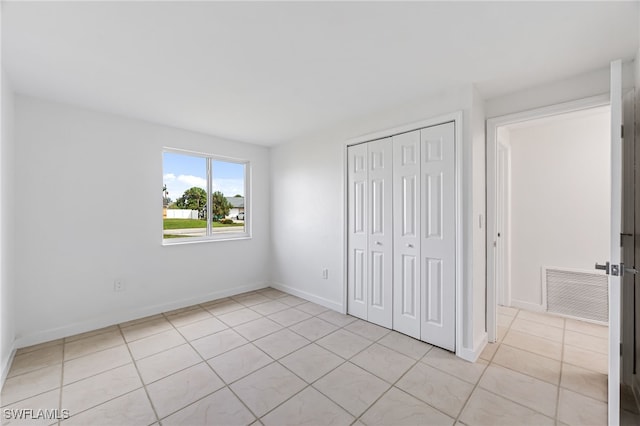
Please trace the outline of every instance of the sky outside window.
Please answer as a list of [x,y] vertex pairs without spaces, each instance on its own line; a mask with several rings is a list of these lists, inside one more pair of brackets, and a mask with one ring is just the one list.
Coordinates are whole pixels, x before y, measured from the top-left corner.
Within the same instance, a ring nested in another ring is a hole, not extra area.
[[[163,183],[167,186],[168,195],[173,201],[182,196],[185,191],[193,186],[207,190],[206,169],[206,158],[169,152],[163,152]],[[238,195],[244,196],[244,164],[213,160],[212,164],[213,170],[213,192],[220,191],[227,197]]]

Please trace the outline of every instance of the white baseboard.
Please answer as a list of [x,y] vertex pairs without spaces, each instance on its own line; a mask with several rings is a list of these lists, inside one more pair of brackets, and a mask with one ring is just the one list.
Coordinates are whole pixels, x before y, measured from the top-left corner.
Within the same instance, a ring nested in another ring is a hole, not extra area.
[[317,296],[313,294],[279,283],[274,282],[271,283],[271,287],[288,293],[301,298],[320,305],[338,312],[343,312],[343,308],[342,304],[322,297]]
[[544,306],[543,305],[515,299],[511,299],[511,305],[512,307],[526,310],[536,312],[546,312],[546,310]]
[[0,380],[0,391],[3,387],[10,368],[11,366],[16,353],[16,345],[15,340],[14,342],[11,349],[9,357],[7,358],[2,366]]
[[263,282],[227,289],[219,290],[195,297],[187,298],[172,302],[143,307],[130,311],[110,314],[97,317],[51,329],[36,332],[23,336],[18,337],[14,344],[15,349],[29,346],[98,329],[125,322],[193,305],[207,302],[213,300],[236,295],[245,292],[265,288],[269,286],[267,283]]
[[484,331],[481,336],[477,339],[477,342],[473,349],[466,348],[462,347],[457,349],[456,354],[457,356],[467,361],[474,363],[478,360],[482,352],[488,343],[488,334]]

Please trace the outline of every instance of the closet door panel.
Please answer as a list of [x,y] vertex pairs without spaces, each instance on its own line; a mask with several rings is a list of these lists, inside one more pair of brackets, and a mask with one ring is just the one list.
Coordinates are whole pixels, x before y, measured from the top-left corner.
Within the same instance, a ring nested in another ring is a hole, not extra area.
[[425,191],[427,211],[425,212],[426,218],[425,225],[425,237],[431,239],[442,239],[443,201],[443,173],[426,173],[425,186]]
[[420,209],[420,131],[414,131],[393,137],[393,180],[394,250],[394,287],[393,329],[416,338],[420,338]]
[[348,239],[347,243],[348,249],[348,291],[347,312],[352,315],[367,320],[368,250],[368,177],[367,144],[348,147]]
[[455,350],[455,318],[456,314],[455,291],[455,125],[451,122],[421,130],[421,182],[422,186],[421,207],[421,223],[422,227],[421,242],[421,339],[446,349]]
[[368,321],[388,328],[392,327],[393,308],[392,304],[393,264],[392,193],[392,147],[390,138],[386,138],[367,143],[369,166],[368,180],[369,186],[369,203],[368,267],[368,304],[367,313]]
[[443,300],[442,296],[443,292],[442,267],[442,259],[425,258],[425,269],[426,280],[425,297],[425,311],[424,315],[425,319],[430,325],[443,326]]

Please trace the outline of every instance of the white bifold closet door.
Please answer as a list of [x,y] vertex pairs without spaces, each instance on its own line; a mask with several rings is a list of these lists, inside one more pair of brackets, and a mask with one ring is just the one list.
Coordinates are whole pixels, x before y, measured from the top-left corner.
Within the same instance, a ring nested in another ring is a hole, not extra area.
[[455,351],[455,320],[456,316],[455,289],[455,163],[455,131],[454,122],[420,129],[421,149],[421,235],[420,241],[421,271],[421,339],[437,346]]
[[350,314],[450,350],[455,350],[455,129],[451,122],[349,147],[348,154],[348,310]]
[[349,211],[348,264],[348,312],[353,315],[382,326],[392,328],[393,239],[392,221],[392,147],[390,138],[386,138],[348,148],[348,179],[349,183],[348,194]]
[[421,338],[420,326],[421,294],[420,274],[421,198],[420,150],[421,146],[420,130],[398,135],[393,137],[393,146],[394,168],[393,172],[394,222],[394,246],[393,329],[418,339]]

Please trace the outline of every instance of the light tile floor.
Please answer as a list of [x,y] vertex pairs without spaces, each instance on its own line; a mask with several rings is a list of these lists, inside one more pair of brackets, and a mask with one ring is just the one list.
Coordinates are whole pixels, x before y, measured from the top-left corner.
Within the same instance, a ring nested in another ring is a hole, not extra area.
[[[2,409],[67,409],[72,416],[59,425],[304,425],[501,425],[605,425],[607,420],[607,328],[592,324],[507,308],[499,307],[499,343],[489,345],[476,363],[467,363],[448,352],[422,342],[269,288],[162,314],[18,350],[1,395]],[[623,411],[623,423],[640,425],[640,416]],[[21,424],[2,415],[2,424]],[[50,420],[22,423],[48,425]]]

